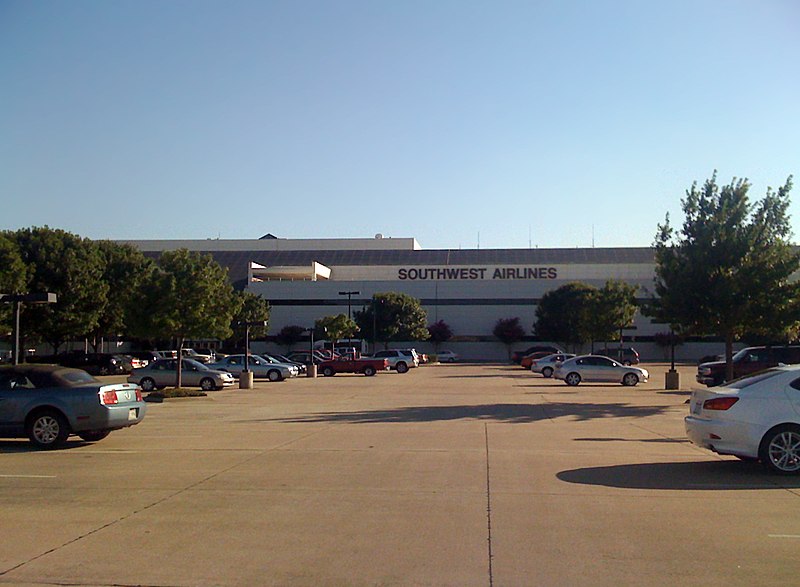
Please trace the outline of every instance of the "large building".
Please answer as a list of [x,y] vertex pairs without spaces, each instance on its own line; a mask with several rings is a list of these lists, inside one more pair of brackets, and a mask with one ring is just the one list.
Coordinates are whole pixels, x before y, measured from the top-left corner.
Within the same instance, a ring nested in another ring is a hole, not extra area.
[[[176,240],[130,241],[147,254],[182,248],[211,254],[220,264],[228,268],[231,279],[236,285],[263,296],[271,305],[270,333],[275,334],[285,325],[313,326],[315,319],[359,309],[369,303],[373,294],[392,291],[405,293],[420,299],[431,323],[443,319],[457,336],[452,346],[461,345],[462,354],[493,358],[504,355],[505,349],[492,340],[491,333],[498,319],[519,317],[524,328],[531,333],[537,303],[545,293],[570,282],[579,281],[598,287],[613,279],[639,286],[639,297],[644,301],[652,291],[655,265],[653,248],[499,249],[422,249],[414,238],[385,238],[379,235],[371,239],[285,239],[267,235],[257,240]],[[667,330],[666,325],[653,323],[649,318],[637,314],[634,325],[623,332],[625,340],[639,347],[652,345],[653,334]]]

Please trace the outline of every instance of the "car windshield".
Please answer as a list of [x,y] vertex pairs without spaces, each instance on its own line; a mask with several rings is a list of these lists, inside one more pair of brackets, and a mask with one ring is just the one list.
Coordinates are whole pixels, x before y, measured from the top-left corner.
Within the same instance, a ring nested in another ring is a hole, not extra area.
[[773,368],[742,376],[724,384],[724,388],[743,389],[750,386],[772,378],[784,372],[782,369],[777,368]]

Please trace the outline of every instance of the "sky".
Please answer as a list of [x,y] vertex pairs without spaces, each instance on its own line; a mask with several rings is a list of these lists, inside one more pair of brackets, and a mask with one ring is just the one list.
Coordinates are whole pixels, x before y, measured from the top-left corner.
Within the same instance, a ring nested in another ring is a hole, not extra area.
[[[287,238],[415,237],[424,249],[624,247],[649,246],[668,212],[674,225],[682,221],[681,200],[694,181],[701,184],[716,171],[719,183],[748,177],[754,202],[800,173],[800,7],[796,0],[545,1],[477,0],[189,0],[0,0],[0,230],[48,225],[94,239],[254,239],[268,233]],[[800,240],[800,185],[795,187],[790,210],[795,241]]]

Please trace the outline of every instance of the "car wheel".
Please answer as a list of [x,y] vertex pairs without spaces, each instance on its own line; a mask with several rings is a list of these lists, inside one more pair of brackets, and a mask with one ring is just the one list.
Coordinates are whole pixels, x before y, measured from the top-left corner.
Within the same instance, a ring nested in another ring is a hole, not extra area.
[[396,371],[399,373],[404,373],[408,371],[408,367],[406,363],[404,362],[399,362],[396,366]]
[[213,379],[209,377],[204,377],[200,382],[200,386],[202,390],[207,391],[211,391],[216,389],[216,385]]
[[283,378],[279,371],[275,370],[270,370],[268,373],[268,380],[274,382],[283,380]]
[[335,372],[333,368],[329,367],[323,367],[322,372],[323,376],[328,377],[335,375]]
[[[373,376],[377,373],[375,368],[371,366],[367,366],[364,370],[364,375],[369,376]],[[398,368],[398,372],[403,372],[401,371],[400,371]]]
[[96,431],[84,432],[77,434],[81,439],[87,442],[94,442],[99,441],[105,438],[111,433],[108,429],[103,431]]
[[53,410],[46,410],[35,413],[29,420],[27,430],[28,436],[30,440],[37,448],[46,449],[52,449],[62,446],[66,441],[69,435],[69,424],[62,414]]
[[544,367],[542,370],[542,374],[545,378],[549,378],[552,377],[553,373],[553,369],[550,367]]
[[626,373],[622,380],[622,384],[626,386],[634,386],[638,384],[639,380],[638,376],[633,373]]
[[565,381],[567,385],[574,386],[578,386],[581,381],[581,375],[575,372],[571,372],[565,377]]
[[763,438],[759,450],[760,460],[768,469],[775,473],[784,475],[800,473],[800,427],[793,425],[781,425],[770,430]]
[[98,371],[99,375],[104,376],[109,374],[109,370],[108,367],[104,366],[101,366]]
[[152,378],[146,377],[141,380],[139,384],[143,391],[149,392],[152,391],[156,388],[155,382]]

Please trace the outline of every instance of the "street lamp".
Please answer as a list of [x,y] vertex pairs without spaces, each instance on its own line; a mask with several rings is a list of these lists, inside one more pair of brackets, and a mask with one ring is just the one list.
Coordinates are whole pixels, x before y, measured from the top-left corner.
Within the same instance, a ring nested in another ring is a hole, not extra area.
[[310,336],[310,341],[309,356],[307,368],[307,377],[317,377],[317,366],[314,360],[314,327],[304,329],[303,328],[304,332],[308,332]]
[[57,294],[49,292],[36,292],[24,294],[0,294],[0,302],[5,303],[14,303],[14,330],[13,365],[19,365],[20,313],[22,303],[34,304],[55,303],[58,301]]
[[360,291],[339,291],[338,294],[342,296],[347,294],[348,298],[348,319],[351,319],[351,296],[354,295],[360,295]]
[[240,389],[250,389],[253,385],[253,375],[249,368],[249,361],[250,355],[249,348],[250,326],[267,326],[267,321],[262,320],[260,321],[236,321],[236,326],[245,326],[245,347],[244,364],[242,373],[240,376]]

